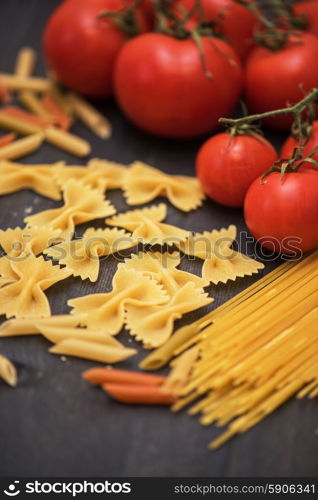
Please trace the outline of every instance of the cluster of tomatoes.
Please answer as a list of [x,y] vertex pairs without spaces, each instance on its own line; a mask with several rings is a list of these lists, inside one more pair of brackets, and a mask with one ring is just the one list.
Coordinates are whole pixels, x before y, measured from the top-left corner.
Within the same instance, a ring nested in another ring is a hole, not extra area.
[[[155,12],[152,0],[64,0],[48,21],[44,35],[44,51],[49,65],[63,84],[91,98],[99,98],[114,95],[124,114],[136,125],[147,132],[169,138],[193,138],[213,132],[218,126],[219,118],[229,116],[237,104],[239,98],[242,94],[250,112],[261,113],[296,103],[305,93],[318,86],[318,0],[308,0],[298,4],[292,9],[296,15],[304,15],[306,30],[293,32],[279,47],[257,45],[253,36],[257,29],[262,30],[259,21],[245,4],[254,0],[169,0],[170,15],[165,18],[165,30],[153,31]],[[307,250],[318,245],[317,223],[318,213],[318,175],[313,164],[306,164],[296,173],[286,173],[282,181],[278,172],[271,173],[263,184],[258,179],[279,157],[269,142],[256,134],[240,134],[233,136],[226,132],[215,135],[202,146],[197,158],[197,173],[204,189],[213,200],[228,206],[242,206],[245,198],[245,215],[247,224],[257,239],[269,234],[280,243],[287,236],[300,236],[299,250]],[[265,123],[276,130],[289,130],[293,119],[287,115],[266,118]],[[283,155],[290,155],[295,145],[291,137],[283,148]],[[311,139],[311,145],[318,145],[318,125]],[[267,246],[281,251],[275,243]],[[155,4],[166,6],[166,0]],[[217,36],[210,29],[214,25]]]

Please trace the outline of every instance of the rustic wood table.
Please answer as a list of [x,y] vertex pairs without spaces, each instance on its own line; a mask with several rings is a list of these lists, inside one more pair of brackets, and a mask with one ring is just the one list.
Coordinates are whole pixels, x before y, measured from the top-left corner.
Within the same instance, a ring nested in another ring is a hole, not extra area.
[[[313,434],[318,424],[317,401],[291,400],[246,434],[235,438],[216,452],[208,451],[206,444],[221,431],[214,427],[202,428],[195,419],[184,412],[178,415],[171,414],[166,408],[124,406],[108,399],[104,393],[81,380],[80,373],[95,363],[68,357],[64,363],[59,357],[48,353],[49,342],[38,336],[0,340],[0,351],[10,357],[18,368],[19,385],[13,390],[0,382],[0,443],[1,449],[0,476],[141,476],[200,477],[267,476],[315,476],[318,469],[317,437]],[[128,163],[138,158],[173,174],[193,174],[195,154],[203,140],[178,142],[152,137],[138,130],[125,120],[112,100],[99,105],[109,118],[113,126],[113,137],[107,141],[99,140],[78,123],[73,131],[92,142],[92,156]],[[56,0],[0,0],[0,71],[13,71],[16,54],[21,46],[28,45],[39,50],[40,59],[36,69],[38,75],[43,74],[44,67],[41,52],[41,36],[43,27],[49,15],[60,2]],[[226,209],[207,200],[199,210],[185,214],[170,206],[167,222],[198,231],[224,227],[234,222],[242,232],[246,230],[241,210]],[[75,279],[69,279],[52,287],[47,293],[54,313],[68,312],[67,299],[92,292],[109,291],[117,260],[112,257],[102,262],[101,277],[97,285]],[[22,226],[25,214],[59,206],[56,202],[43,198],[28,190],[0,197],[0,228]],[[64,159],[70,164],[85,164],[53,147],[44,144],[37,153],[25,159],[25,163],[49,163]],[[210,294],[215,297],[214,306],[219,305],[255,281],[256,277],[242,279],[209,289]],[[119,211],[128,209],[121,192],[113,191],[108,195]],[[140,355],[122,364],[123,368],[135,368],[146,352],[138,345]],[[199,272],[200,262],[190,262],[185,257],[182,261],[182,269]],[[277,259],[271,262],[266,259],[265,273],[280,263]],[[135,345],[124,331],[120,336],[124,343]],[[271,135],[278,147],[283,138]],[[197,314],[187,315],[187,321],[196,318]],[[247,248],[250,253],[255,249],[253,245]]]

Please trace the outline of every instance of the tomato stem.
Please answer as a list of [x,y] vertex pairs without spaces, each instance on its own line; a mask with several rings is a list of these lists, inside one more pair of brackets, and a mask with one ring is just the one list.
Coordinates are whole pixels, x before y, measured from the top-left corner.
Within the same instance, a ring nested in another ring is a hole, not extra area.
[[99,19],[107,18],[111,19],[116,26],[121,30],[129,37],[134,37],[140,34],[140,28],[136,12],[142,0],[135,0],[132,4],[118,11],[105,11],[100,13],[98,17]]
[[288,106],[285,108],[270,111],[262,113],[245,116],[236,119],[226,118],[220,118],[219,121],[220,123],[232,126],[239,126],[264,119],[264,118],[282,115],[285,114],[292,114],[296,117],[297,115],[301,115],[306,109],[310,105],[318,100],[318,89],[314,88],[300,101],[292,106]]
[[294,30],[295,26],[287,15],[284,10],[285,15],[283,16],[279,15],[277,8],[278,3],[280,5],[283,0],[271,0],[266,4],[262,4],[262,7],[272,7],[275,3],[276,7],[276,12],[274,9],[275,20],[269,19],[262,11],[258,3],[254,0],[233,0],[238,4],[242,5],[250,11],[259,22],[261,26],[266,30],[256,31],[254,37],[258,44],[272,51],[277,51],[284,47],[289,40],[290,35],[297,35]]
[[277,160],[269,170],[265,172],[261,178],[261,183],[263,184],[267,182],[264,180],[270,173],[275,172],[279,172],[281,180],[282,180],[286,172],[297,172],[302,165],[309,163],[313,165],[318,168],[318,163],[313,157],[318,151],[318,145],[305,157],[303,157],[303,146],[295,148],[290,158],[284,158]]

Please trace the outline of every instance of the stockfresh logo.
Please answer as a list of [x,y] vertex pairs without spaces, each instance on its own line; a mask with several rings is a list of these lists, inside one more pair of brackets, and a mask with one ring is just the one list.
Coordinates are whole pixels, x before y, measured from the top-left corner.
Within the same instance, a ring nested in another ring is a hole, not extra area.
[[21,481],[17,480],[12,483],[8,485],[8,487],[4,490],[4,494],[8,496],[13,497],[19,495],[20,491],[18,488],[18,486],[20,482]]

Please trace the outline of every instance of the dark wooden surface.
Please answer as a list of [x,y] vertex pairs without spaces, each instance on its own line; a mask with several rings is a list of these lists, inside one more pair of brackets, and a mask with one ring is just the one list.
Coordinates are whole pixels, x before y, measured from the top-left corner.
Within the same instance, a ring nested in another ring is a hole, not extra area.
[[[27,338],[1,339],[0,352],[9,356],[18,367],[19,383],[14,391],[0,381],[0,476],[173,476],[178,477],[185,476],[315,476],[318,468],[317,437],[313,434],[318,424],[317,401],[290,401],[246,434],[235,438],[216,452],[207,451],[207,443],[220,432],[214,427],[202,428],[195,419],[184,413],[173,415],[165,408],[138,408],[121,405],[109,400],[101,390],[92,387],[80,379],[81,371],[96,363],[69,358],[64,362],[57,356],[48,354],[49,342],[37,336]],[[202,141],[175,142],[151,137],[137,130],[124,119],[112,101],[99,104],[112,121],[114,133],[110,141],[102,142],[80,125],[73,130],[93,142],[93,156],[129,163],[136,159],[148,162],[170,173],[193,174],[195,153]],[[13,71],[16,53],[21,46],[28,45],[40,50],[42,27],[59,0],[0,0],[0,71]],[[199,210],[184,214],[170,206],[167,221],[188,229],[200,231],[235,223],[242,232],[245,228],[241,211],[223,208],[207,201]],[[102,263],[102,273],[98,284],[93,285],[76,279],[70,279],[51,288],[48,295],[54,313],[67,312],[66,299],[93,292],[109,290],[116,263],[112,256]],[[22,225],[26,208],[32,207],[32,213],[59,205],[26,190],[13,195],[0,197],[0,227],[4,228]],[[26,159],[25,163],[51,162],[64,159],[71,164],[82,163],[46,144],[35,154]],[[210,292],[215,298],[214,306],[220,304],[257,279],[247,278],[225,286],[211,287]],[[113,191],[109,196],[120,212],[127,208],[121,193]],[[145,353],[138,345],[140,355],[122,364],[126,368],[135,368]],[[199,272],[200,263],[190,263],[185,257],[182,261],[182,269]],[[276,260],[266,263],[266,273],[278,264]],[[119,336],[127,344],[134,345],[125,332]],[[44,69],[41,56],[36,72],[41,75]],[[274,137],[277,147],[282,138]]]

